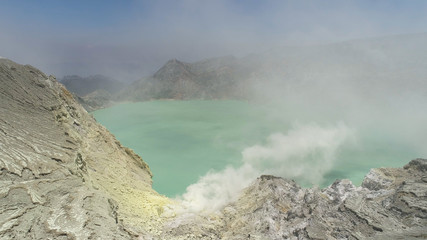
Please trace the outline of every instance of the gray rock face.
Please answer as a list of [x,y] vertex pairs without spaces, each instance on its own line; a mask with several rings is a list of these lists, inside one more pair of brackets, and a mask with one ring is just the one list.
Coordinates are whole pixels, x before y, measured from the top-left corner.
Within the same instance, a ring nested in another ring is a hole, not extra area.
[[292,181],[271,176],[262,176],[242,192],[239,200],[226,206],[221,212],[211,216],[181,216],[166,225],[164,239],[423,239],[427,238],[427,195],[426,172],[427,159],[415,159],[403,168],[393,169],[382,168],[372,170],[365,178],[361,187],[356,187],[348,180],[338,180],[326,189],[303,189]]
[[[148,221],[152,218],[158,218],[157,210],[165,200],[151,189],[151,173],[147,165],[133,151],[122,146],[106,129],[101,126],[79,105],[75,101],[69,92],[51,76],[47,76],[31,66],[23,66],[6,59],[0,59],[0,239],[128,239],[134,236],[147,234],[149,224],[139,228],[138,221]],[[134,200],[140,198],[139,203]]]

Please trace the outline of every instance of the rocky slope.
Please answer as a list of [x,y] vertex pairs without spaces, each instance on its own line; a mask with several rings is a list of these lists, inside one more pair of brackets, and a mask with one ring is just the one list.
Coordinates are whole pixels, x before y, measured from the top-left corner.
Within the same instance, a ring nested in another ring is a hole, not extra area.
[[0,239],[423,239],[427,238],[427,160],[415,159],[402,168],[384,168],[371,170],[359,188],[347,180],[340,180],[325,189],[303,189],[293,181],[271,176],[261,176],[240,193],[238,200],[230,203],[215,213],[197,213],[185,211],[179,204],[156,193],[151,187],[151,173],[146,163],[131,150],[121,145],[105,128],[101,126],[76,102],[68,91],[51,76],[47,76],[33,67],[20,65],[6,59],[0,59]]
[[150,228],[157,223],[159,211],[169,200],[157,194],[151,187],[151,173],[147,165],[131,150],[124,147],[103,127],[98,124],[73,98],[71,94],[51,76],[47,76],[31,66],[23,66],[6,59],[0,59],[0,223],[0,239],[130,239],[136,234],[149,234]]

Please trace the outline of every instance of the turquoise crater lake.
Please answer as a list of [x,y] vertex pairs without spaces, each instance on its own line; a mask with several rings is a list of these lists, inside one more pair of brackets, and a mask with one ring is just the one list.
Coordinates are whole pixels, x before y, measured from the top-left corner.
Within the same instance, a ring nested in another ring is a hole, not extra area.
[[[295,120],[293,109],[286,111],[272,111],[270,106],[259,105],[241,101],[220,100],[210,101],[195,100],[189,101],[178,101],[160,100],[144,102],[120,104],[109,108],[96,111],[92,114],[98,121],[114,134],[123,145],[131,148],[148,163],[153,173],[153,188],[160,193],[172,197],[184,193],[187,186],[198,181],[199,177],[204,175],[211,170],[218,171],[229,165],[237,167],[241,164],[242,150],[256,144],[262,144],[270,134],[279,132],[286,134]],[[409,146],[394,140],[381,132],[376,132],[371,129],[358,129],[358,147],[345,146],[339,152],[333,169],[326,174],[323,181],[315,184],[322,186],[330,185],[336,178],[348,178],[356,184],[360,184],[363,178],[370,168],[384,166],[391,167],[403,165],[412,158],[417,157],[416,151]]]

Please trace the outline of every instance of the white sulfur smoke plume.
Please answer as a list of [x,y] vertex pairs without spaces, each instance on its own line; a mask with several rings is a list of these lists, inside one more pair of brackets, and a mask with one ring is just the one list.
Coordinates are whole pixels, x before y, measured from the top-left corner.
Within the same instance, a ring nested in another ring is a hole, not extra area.
[[333,128],[322,128],[316,125],[298,126],[290,131],[285,135],[281,133],[276,133],[269,136],[265,145],[256,145],[245,149],[242,153],[244,162],[265,173],[271,174],[283,177],[301,179],[313,184],[320,183],[325,173],[332,169],[336,154],[340,146],[352,135],[352,131],[343,124],[339,124]]
[[281,133],[276,133],[269,136],[266,143],[257,145],[244,149],[242,153],[242,165],[238,168],[228,167],[221,171],[217,172],[209,172],[205,176],[201,177],[197,183],[190,185],[180,199],[184,208],[183,211],[188,212],[213,212],[217,210],[237,198],[241,190],[262,174],[271,174],[282,177],[296,179],[309,183],[319,183],[325,174],[332,169],[339,148],[346,142],[352,139],[354,135],[352,130],[345,125],[341,123],[333,127],[323,128],[315,124],[303,126],[297,125],[285,135]]

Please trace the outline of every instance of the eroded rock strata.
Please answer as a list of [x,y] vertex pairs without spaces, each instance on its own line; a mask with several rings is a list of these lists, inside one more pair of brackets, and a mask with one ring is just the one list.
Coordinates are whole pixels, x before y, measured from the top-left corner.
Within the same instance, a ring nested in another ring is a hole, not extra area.
[[6,59],[0,59],[0,233],[1,239],[128,239],[143,233],[149,234],[150,229],[158,229],[159,210],[170,201],[151,189],[151,171],[142,159],[131,150],[122,146],[105,128],[100,125],[76,102],[68,91],[51,76],[47,76],[33,67],[20,65]]
[[105,128],[101,126],[75,101],[70,93],[51,76],[47,76],[31,66],[23,66],[6,59],[0,60],[0,239],[423,239],[427,238],[427,160],[419,159],[413,160],[402,168],[384,168],[371,170],[359,188],[347,180],[338,180],[326,189],[303,189],[293,181],[271,176],[261,176],[242,192],[239,199],[214,213],[173,213],[178,203],[157,194],[151,187],[151,172],[142,159],[131,150],[121,145]]

